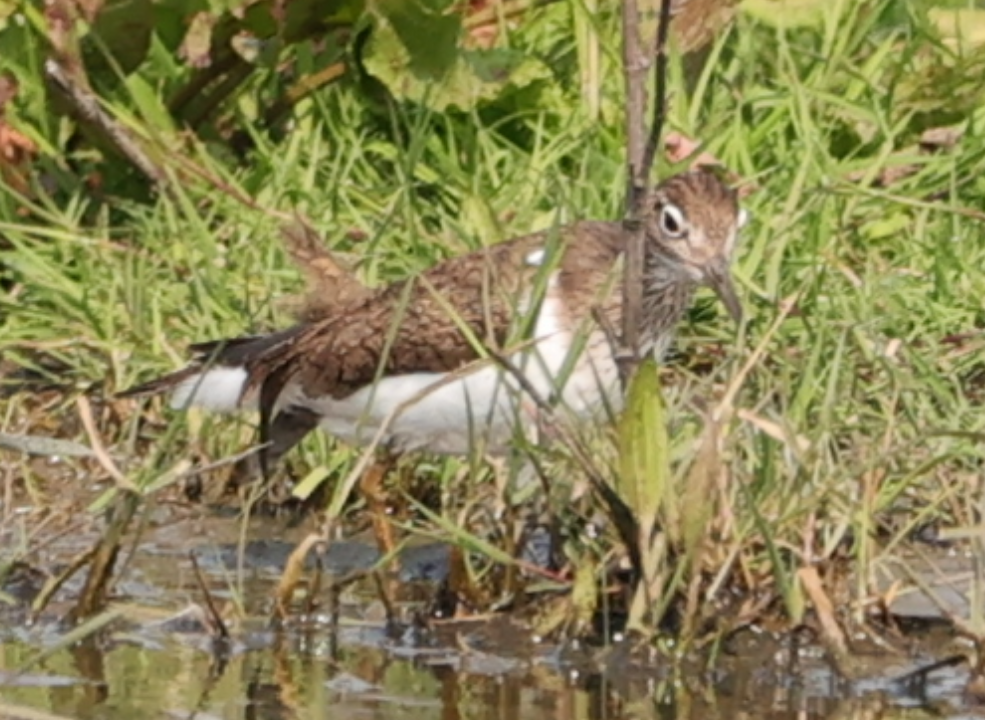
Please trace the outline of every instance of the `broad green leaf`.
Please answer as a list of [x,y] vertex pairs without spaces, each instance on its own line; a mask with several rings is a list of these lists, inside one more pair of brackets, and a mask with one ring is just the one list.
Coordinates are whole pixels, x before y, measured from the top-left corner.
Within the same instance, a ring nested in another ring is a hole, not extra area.
[[331,462],[321,464],[314,468],[292,488],[292,496],[301,499],[306,499],[329,478],[338,473],[342,472],[347,458],[345,454],[341,453],[335,455]]
[[643,543],[647,543],[655,523],[657,514],[664,500],[670,484],[669,451],[669,440],[666,427],[665,408],[659,381],[657,363],[649,357],[637,369],[631,380],[627,395],[626,407],[619,420],[618,427],[620,450],[620,472],[616,480],[616,491],[636,516]]
[[407,53],[407,69],[422,80],[440,80],[453,68],[457,59],[458,42],[461,32],[461,15],[457,12],[451,12],[453,4],[446,0],[383,0],[375,4],[375,9],[384,24],[390,27]]
[[525,87],[536,81],[549,77],[549,71],[543,63],[516,50],[497,48],[485,50],[459,50],[453,47],[454,53],[447,53],[447,39],[439,34],[433,51],[438,57],[450,59],[447,68],[437,61],[422,61],[414,48],[405,45],[401,35],[386,19],[380,19],[368,44],[363,58],[366,70],[386,85],[394,96],[423,104],[439,112],[454,107],[466,110],[498,97],[506,90]]
[[326,26],[352,25],[358,22],[365,10],[365,0],[334,0],[330,4],[316,0],[293,0],[289,3],[276,0],[251,0],[228,12],[221,18],[221,23],[213,37],[213,44],[228,42],[238,31],[245,30],[260,38],[278,37],[288,44],[307,38],[324,36]]
[[[90,77],[108,85],[115,85],[121,72],[125,76],[137,69],[147,56],[154,27],[155,14],[152,0],[109,0],[100,10],[88,33],[82,40],[81,46]],[[113,60],[110,64],[107,54]]]

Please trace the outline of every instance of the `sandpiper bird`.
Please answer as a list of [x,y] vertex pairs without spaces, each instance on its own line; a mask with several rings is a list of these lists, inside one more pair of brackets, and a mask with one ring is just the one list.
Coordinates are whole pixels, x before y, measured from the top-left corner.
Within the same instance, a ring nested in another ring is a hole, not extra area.
[[[269,334],[200,344],[191,348],[197,357],[189,367],[125,392],[131,396],[172,391],[172,408],[195,406],[221,412],[259,408],[267,463],[274,463],[316,426],[343,440],[362,445],[375,442],[396,453],[419,450],[448,454],[467,454],[479,441],[486,452],[506,449],[518,425],[531,420],[531,390],[581,416],[620,404],[617,368],[608,336],[596,321],[599,310],[613,328],[621,328],[619,272],[629,235],[619,222],[581,221],[566,227],[520,237],[443,262],[416,277],[379,288],[342,305],[331,315]],[[713,288],[737,322],[742,313],[728,267],[743,216],[734,193],[711,170],[699,169],[671,177],[650,191],[644,209],[645,253],[641,336],[643,351],[663,354],[700,284]],[[489,359],[488,348],[509,359],[514,372]],[[517,383],[517,370],[527,379]]]

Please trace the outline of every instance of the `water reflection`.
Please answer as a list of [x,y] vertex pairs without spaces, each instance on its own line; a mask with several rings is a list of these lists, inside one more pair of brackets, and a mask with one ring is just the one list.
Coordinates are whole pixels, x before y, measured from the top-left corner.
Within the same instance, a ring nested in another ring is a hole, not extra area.
[[[65,718],[117,720],[154,717],[253,720],[356,718],[388,720],[620,720],[624,719],[777,720],[911,718],[915,699],[895,697],[880,688],[856,697],[836,698],[823,689],[826,679],[817,676],[810,682],[774,682],[752,667],[737,675],[666,679],[659,682],[609,667],[607,673],[572,670],[538,656],[511,658],[434,648],[418,652],[392,645],[378,628],[355,628],[361,644],[344,637],[337,644],[327,636],[272,636],[264,648],[231,647],[226,655],[206,652],[207,642],[197,636],[158,638],[131,634],[105,636],[50,655],[22,676],[10,676],[38,651],[20,642],[7,642],[0,647],[0,671],[6,678],[0,686],[0,717],[18,717],[17,706]],[[936,684],[935,712],[960,702],[960,677],[956,675]]]
[[[341,718],[393,720],[644,720],[648,719],[725,720],[889,720],[919,717],[958,717],[966,675],[963,667],[950,667],[928,679],[920,697],[908,696],[886,679],[851,685],[840,682],[821,659],[792,641],[779,649],[751,638],[721,652],[730,656],[715,672],[701,666],[676,676],[657,659],[630,662],[623,647],[604,652],[543,647],[506,619],[482,623],[434,624],[428,631],[407,627],[388,633],[375,606],[378,592],[346,586],[345,596],[330,592],[322,621],[274,634],[261,624],[237,629],[229,646],[215,646],[190,613],[187,623],[139,621],[37,659],[47,649],[57,648],[62,636],[52,626],[28,628],[0,614],[0,718],[131,720],[135,718],[180,718],[258,720]],[[156,537],[156,546],[144,548],[128,579],[136,607],[151,613],[200,592],[180,543],[200,538],[186,526],[170,523]],[[210,590],[216,599],[241,598],[247,613],[267,613],[273,585],[293,544],[259,540],[247,544],[253,551],[241,564],[251,570],[235,573],[241,562],[237,553],[223,561],[221,552],[198,555],[218,579]],[[359,543],[336,543],[334,560],[361,567]],[[210,521],[218,549],[244,530],[232,520],[224,534]],[[421,604],[410,583],[403,588],[410,619]],[[417,568],[431,568],[441,563],[418,547]],[[900,677],[906,669],[887,668],[885,678]],[[177,537],[170,554],[162,533]],[[271,527],[270,533],[283,536],[284,528]],[[926,715],[913,714],[920,707],[930,708]],[[261,534],[251,525],[250,536]]]

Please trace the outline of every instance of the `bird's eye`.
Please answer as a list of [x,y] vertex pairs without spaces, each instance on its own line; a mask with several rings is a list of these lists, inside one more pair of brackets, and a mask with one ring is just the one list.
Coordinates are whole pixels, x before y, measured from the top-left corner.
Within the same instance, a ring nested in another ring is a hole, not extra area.
[[686,223],[683,212],[679,207],[668,203],[661,207],[659,219],[661,230],[670,237],[675,238],[683,235],[686,228]]

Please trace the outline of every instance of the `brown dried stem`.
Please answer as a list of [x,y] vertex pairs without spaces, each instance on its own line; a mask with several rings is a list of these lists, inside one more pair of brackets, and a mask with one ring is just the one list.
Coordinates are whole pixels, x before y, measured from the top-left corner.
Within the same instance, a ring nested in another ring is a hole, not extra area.
[[48,59],[44,65],[45,78],[50,88],[63,97],[70,107],[70,111],[77,121],[99,133],[109,141],[113,147],[156,186],[160,185],[166,178],[164,171],[144,150],[139,140],[126,128],[109,115],[103,108],[98,97],[90,90],[74,79],[56,59]]
[[657,26],[654,59],[654,96],[653,117],[642,166],[644,171],[644,184],[647,179],[654,162],[662,134],[668,105],[667,90],[668,40],[671,21],[671,12],[672,0],[661,0],[659,20]]
[[79,416],[89,440],[90,446],[94,456],[101,466],[114,481],[119,489],[139,494],[140,491],[132,481],[123,474],[110,455],[106,448],[98,431],[88,398],[81,394],[77,399],[77,405]]
[[189,552],[189,557],[194,573],[195,579],[204,599],[204,608],[210,621],[209,627],[214,636],[224,640],[230,640],[231,634],[216,604],[194,552]]
[[645,77],[651,63],[642,46],[638,0],[623,0],[623,57],[627,96],[626,128],[627,136],[627,175],[626,212],[623,225],[629,237],[627,248],[622,293],[623,321],[621,341],[615,354],[624,388],[640,359],[639,332],[641,317],[644,244],[643,211],[642,202],[647,192],[650,172],[659,142],[666,110],[667,41],[670,22],[671,0],[660,0],[660,11],[655,45],[654,80],[654,118],[648,137],[644,134],[647,99]]
[[624,269],[624,279],[622,291],[623,322],[621,345],[616,355],[624,387],[639,359],[639,333],[642,299],[643,234],[639,216],[639,198],[646,183],[646,172],[641,168],[645,153],[644,134],[644,115],[646,104],[645,82],[646,62],[641,46],[638,0],[623,0],[623,59],[627,98],[626,114],[627,160],[626,214],[624,220],[624,228],[630,235]]

